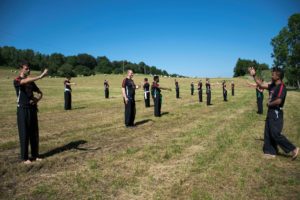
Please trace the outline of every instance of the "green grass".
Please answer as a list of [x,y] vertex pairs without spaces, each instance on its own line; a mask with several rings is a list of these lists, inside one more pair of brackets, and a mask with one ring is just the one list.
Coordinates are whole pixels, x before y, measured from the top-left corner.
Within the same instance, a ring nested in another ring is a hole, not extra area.
[[[264,159],[262,155],[262,143],[265,116],[258,116],[256,112],[255,91],[246,86],[247,79],[235,77],[236,96],[228,96],[229,101],[225,103],[222,99],[221,85],[212,86],[212,106],[207,107],[205,102],[199,103],[196,95],[190,96],[190,83],[198,80],[185,78],[179,79],[181,99],[175,99],[174,79],[161,77],[161,86],[172,88],[172,91],[163,91],[162,118],[153,117],[153,107],[145,109],[142,90],[136,90],[137,109],[136,122],[144,122],[134,129],[125,129],[124,124],[124,107],[121,94],[121,82],[124,77],[120,75],[99,75],[88,77],[79,77],[71,80],[77,83],[73,88],[73,111],[63,111],[63,78],[46,78],[36,82],[45,95],[39,105],[40,153],[46,157],[43,161],[26,166],[19,162],[19,144],[16,121],[16,97],[12,82],[16,74],[8,68],[0,69],[0,131],[1,135],[0,146],[0,199],[208,199],[300,199],[300,160],[290,161],[290,157],[283,155],[271,160]],[[291,141],[298,146],[300,145],[300,109],[298,105],[300,98],[299,91],[289,91],[286,99],[284,132]],[[108,78],[110,85],[110,99],[104,99],[103,80]],[[145,76],[135,75],[135,83],[140,84]],[[212,83],[220,83],[222,79],[211,79]]]

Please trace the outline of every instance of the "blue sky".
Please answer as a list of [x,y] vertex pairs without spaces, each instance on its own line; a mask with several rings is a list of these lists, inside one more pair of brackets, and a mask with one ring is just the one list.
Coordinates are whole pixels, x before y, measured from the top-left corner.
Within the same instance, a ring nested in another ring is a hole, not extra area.
[[47,54],[58,52],[67,55],[75,55],[79,53],[87,53],[96,57],[105,55],[111,60],[126,60],[137,63],[143,61],[149,65],[164,69],[171,73],[176,73],[189,76],[214,77],[232,77],[235,64],[238,58],[255,59],[259,62],[272,65],[271,55],[272,51],[271,40],[287,22],[290,15],[300,12],[300,0],[209,0],[205,1],[179,0],[168,1],[160,0],[62,0],[0,0],[0,46],[7,45],[22,49],[29,48]]

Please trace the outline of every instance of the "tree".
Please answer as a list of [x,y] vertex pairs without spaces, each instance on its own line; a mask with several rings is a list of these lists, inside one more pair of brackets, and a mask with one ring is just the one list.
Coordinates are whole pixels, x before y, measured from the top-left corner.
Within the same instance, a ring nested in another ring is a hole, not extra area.
[[63,64],[58,70],[58,74],[59,76],[68,77],[76,77],[76,75],[74,71],[72,70],[73,66],[67,63],[65,64]]
[[273,46],[273,50],[272,57],[274,58],[273,63],[274,61],[274,66],[279,66],[283,68],[285,72],[287,80],[288,80],[288,84],[293,85],[297,85],[300,90],[300,12],[291,16],[288,21],[288,25],[280,30],[279,34],[273,38],[272,37],[271,44]]
[[78,54],[77,57],[77,61],[78,65],[86,66],[87,67],[91,69],[94,69],[97,64],[96,59],[92,56],[88,54]]
[[85,66],[79,65],[75,67],[73,71],[74,71],[76,75],[80,75],[87,76],[93,75],[94,73],[91,69]]

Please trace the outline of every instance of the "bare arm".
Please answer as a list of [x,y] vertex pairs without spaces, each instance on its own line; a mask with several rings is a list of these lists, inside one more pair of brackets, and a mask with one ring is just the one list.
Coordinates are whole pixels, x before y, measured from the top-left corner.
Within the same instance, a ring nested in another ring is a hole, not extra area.
[[273,101],[268,103],[267,105],[270,107],[274,107],[280,105],[282,103],[282,99],[281,98],[277,98],[277,99]]
[[264,84],[261,80],[256,77],[256,72],[254,68],[253,67],[249,67],[251,68],[248,68],[248,70],[251,76],[253,76],[254,80],[258,86],[262,89],[268,89],[268,84]]
[[125,88],[122,88],[122,95],[124,99],[126,104],[128,103],[128,97],[127,99]]
[[48,71],[48,69],[45,69],[41,75],[34,77],[28,77],[24,79],[21,80],[20,83],[22,85],[32,82],[36,81],[37,80],[41,79],[47,75]]

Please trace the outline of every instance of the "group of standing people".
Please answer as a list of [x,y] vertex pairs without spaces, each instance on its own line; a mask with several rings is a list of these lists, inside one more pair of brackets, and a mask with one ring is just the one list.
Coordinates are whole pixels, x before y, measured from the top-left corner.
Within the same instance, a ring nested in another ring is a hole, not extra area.
[[[39,130],[38,126],[37,105],[44,95],[34,82],[41,79],[47,75],[48,70],[46,69],[38,76],[34,77],[30,77],[30,69],[27,62],[23,62],[20,66],[20,71],[19,76],[14,79],[14,86],[16,91],[17,101],[17,121],[20,144],[20,156],[22,161],[26,164],[36,161],[40,161],[39,152]],[[278,153],[278,146],[282,148],[285,153],[292,153],[293,161],[298,156],[299,148],[294,145],[282,134],[283,122],[283,107],[285,102],[286,92],[286,88],[283,82],[283,71],[279,68],[274,68],[272,72],[272,81],[269,85],[264,83],[256,77],[256,73],[254,68],[249,68],[249,72],[255,80],[257,89],[265,89],[269,90],[269,99],[267,104],[268,108],[267,117],[265,127],[263,151],[265,155],[273,157]],[[128,70],[127,76],[122,83],[122,94],[125,107],[125,123],[126,127],[135,127],[134,121],[136,113],[135,102],[135,90],[140,87],[134,83],[133,78],[134,74],[132,70]],[[159,76],[154,76],[150,92],[150,85],[147,78],[145,77],[143,87],[144,91],[145,107],[150,107],[150,94],[154,103],[154,116],[161,117],[161,109],[162,99],[161,90],[170,90],[159,85]],[[76,84],[70,82],[71,78],[67,78],[64,82],[65,88],[64,94],[65,100],[65,110],[71,110],[71,85]],[[211,88],[209,80],[207,78],[206,83],[207,105],[210,105],[211,97]],[[202,102],[202,82],[200,79],[198,86],[199,101]],[[222,82],[224,101],[227,100],[226,82]],[[109,94],[108,90],[109,86],[108,81],[105,80],[104,84],[105,90],[105,97],[108,98]],[[176,98],[179,98],[179,83],[175,79]],[[30,143],[32,159],[29,159],[28,152],[28,147]],[[234,96],[234,85],[232,81],[232,96]],[[190,93],[193,95],[193,86]]]

